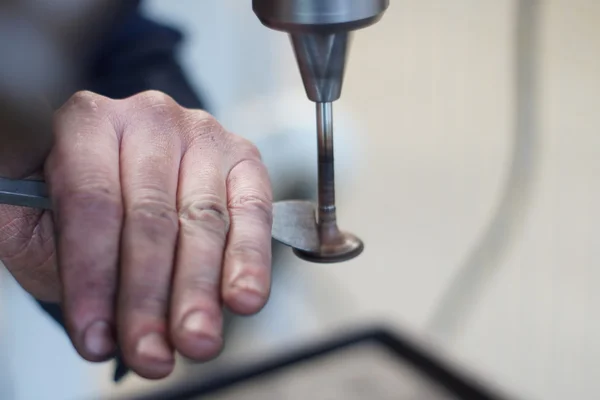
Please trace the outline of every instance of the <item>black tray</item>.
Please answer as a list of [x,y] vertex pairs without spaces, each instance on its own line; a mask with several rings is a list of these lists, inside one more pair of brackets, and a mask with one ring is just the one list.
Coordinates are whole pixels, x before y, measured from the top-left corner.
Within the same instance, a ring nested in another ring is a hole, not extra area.
[[475,379],[454,370],[448,365],[402,336],[387,329],[372,329],[298,350],[285,356],[236,372],[230,373],[209,381],[141,397],[135,400],[195,400],[199,399],[216,400],[269,400],[274,399],[297,400],[352,400],[356,399],[379,400],[459,400],[464,399],[503,400],[508,398],[494,392]]

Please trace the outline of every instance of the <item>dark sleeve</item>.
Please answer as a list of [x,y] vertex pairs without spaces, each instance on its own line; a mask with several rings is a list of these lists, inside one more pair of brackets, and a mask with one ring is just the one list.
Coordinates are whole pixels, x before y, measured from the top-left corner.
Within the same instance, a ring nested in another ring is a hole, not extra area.
[[[161,25],[146,18],[139,12],[139,1],[130,1],[131,11],[127,13],[104,42],[102,46],[89,64],[85,89],[116,99],[128,97],[147,90],[159,90],[173,97],[178,103],[187,108],[205,109],[204,103],[191,86],[177,59],[177,49],[182,40],[182,34],[173,28]],[[54,304],[40,303],[41,307],[59,324],[64,327],[60,306]],[[117,364],[114,380],[119,381],[129,372],[119,356],[115,359]]]
[[171,96],[181,105],[188,108],[204,108],[205,104],[194,90],[182,69],[177,57],[179,48],[183,38],[180,32],[170,27],[159,24],[143,16],[137,7],[123,19],[113,34],[107,37],[104,43],[90,64],[87,76],[87,89],[111,98],[125,98],[147,90],[159,90]]

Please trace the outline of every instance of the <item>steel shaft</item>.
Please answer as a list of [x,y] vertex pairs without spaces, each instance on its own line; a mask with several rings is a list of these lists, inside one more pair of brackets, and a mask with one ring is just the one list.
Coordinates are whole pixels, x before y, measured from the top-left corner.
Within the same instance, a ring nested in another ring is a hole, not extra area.
[[363,251],[364,245],[358,237],[340,230],[337,224],[337,219],[335,189],[334,129],[333,118],[333,104],[329,102],[316,103],[318,150],[318,201],[316,211],[316,226],[319,244],[317,248],[309,251],[296,249],[293,251],[302,259],[313,262],[330,263],[345,261],[356,257]]
[[[297,238],[293,235],[285,235],[289,244],[293,236],[295,241],[302,244],[304,248],[295,247],[294,251],[299,257],[316,262],[335,262],[344,261],[355,257],[363,251],[363,244],[356,236],[338,230],[336,211],[334,154],[333,141],[333,116],[332,103],[338,100],[341,96],[352,32],[366,27],[379,21],[389,5],[389,0],[253,0],[253,8],[260,21],[267,27],[288,33],[290,37],[307,96],[312,101],[316,103],[318,149],[318,203],[316,209],[316,216],[311,216],[305,212],[311,208],[295,203],[278,209],[294,214],[281,219],[288,221],[301,221],[302,238]],[[318,245],[307,250],[308,244],[313,242],[318,233]],[[314,218],[314,229],[307,229],[312,225],[305,218]],[[286,233],[287,229],[277,229],[278,232]]]
[[331,101],[325,103],[316,103],[317,117],[318,155],[318,221],[319,225],[327,225],[336,224],[335,185],[334,143],[333,142],[333,109]]

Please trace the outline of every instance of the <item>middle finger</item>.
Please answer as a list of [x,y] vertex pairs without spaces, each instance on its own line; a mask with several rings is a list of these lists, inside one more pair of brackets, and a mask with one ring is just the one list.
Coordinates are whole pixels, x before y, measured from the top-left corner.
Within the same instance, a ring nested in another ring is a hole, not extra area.
[[122,238],[121,271],[119,296],[118,321],[120,340],[125,361],[137,373],[145,378],[156,379],[164,377],[172,372],[174,365],[173,350],[168,338],[167,319],[172,268],[178,229],[176,202],[181,145],[177,137],[171,134],[163,122],[150,120],[134,126],[123,136],[121,155],[121,178],[123,190],[125,217]]

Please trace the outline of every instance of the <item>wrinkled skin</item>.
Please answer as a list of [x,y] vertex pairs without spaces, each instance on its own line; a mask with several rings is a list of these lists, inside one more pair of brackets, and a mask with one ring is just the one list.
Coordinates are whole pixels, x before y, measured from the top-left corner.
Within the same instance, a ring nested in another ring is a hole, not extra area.
[[174,352],[199,361],[206,361],[217,356],[222,346],[222,310],[224,305],[241,316],[256,313],[266,304],[270,289],[272,202],[269,178],[256,147],[244,139],[228,132],[211,116],[204,111],[184,109],[160,92],[146,92],[124,100],[113,100],[88,92],[81,92],[73,96],[54,116],[54,145],[45,163],[43,174],[48,183],[53,204],[53,213],[0,205],[0,258],[23,288],[39,300],[61,303],[70,337],[79,354],[88,361],[97,362],[108,360],[119,346],[127,364],[142,377],[156,379],[168,376],[174,369]]

